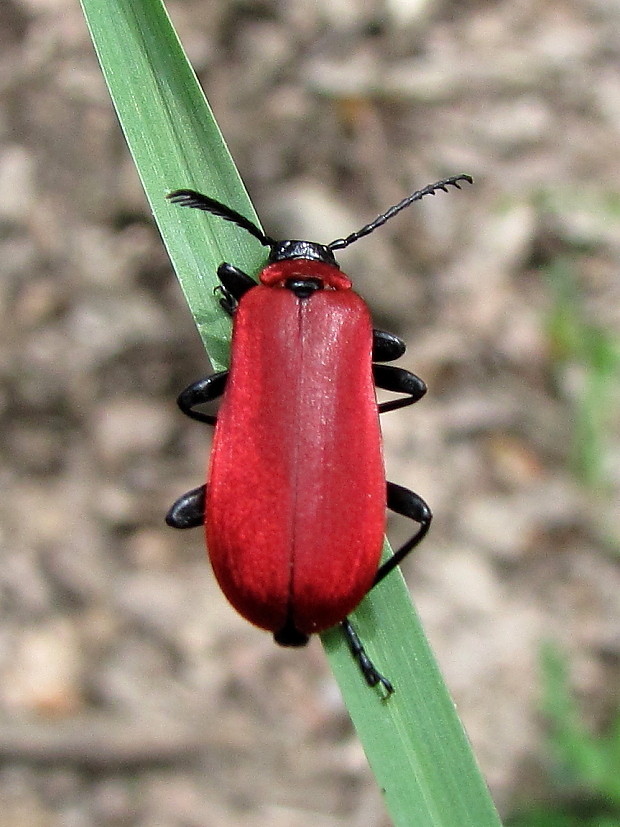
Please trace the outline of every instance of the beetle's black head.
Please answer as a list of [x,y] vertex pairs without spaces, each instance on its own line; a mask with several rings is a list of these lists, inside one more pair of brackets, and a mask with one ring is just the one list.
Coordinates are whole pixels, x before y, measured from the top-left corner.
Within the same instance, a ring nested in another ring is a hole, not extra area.
[[286,240],[282,241],[273,242],[268,261],[269,264],[281,261],[297,259],[308,259],[317,261],[339,268],[333,253],[327,246],[312,242],[297,240]]

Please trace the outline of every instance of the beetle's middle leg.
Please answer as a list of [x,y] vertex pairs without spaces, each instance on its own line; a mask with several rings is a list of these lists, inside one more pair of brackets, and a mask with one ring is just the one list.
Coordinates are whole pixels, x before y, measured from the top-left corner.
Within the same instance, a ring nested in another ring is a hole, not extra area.
[[427,391],[427,387],[423,380],[411,372],[395,366],[380,364],[372,364],[374,383],[379,388],[390,391],[405,394],[404,397],[379,404],[379,412],[383,413],[413,404],[422,398]]

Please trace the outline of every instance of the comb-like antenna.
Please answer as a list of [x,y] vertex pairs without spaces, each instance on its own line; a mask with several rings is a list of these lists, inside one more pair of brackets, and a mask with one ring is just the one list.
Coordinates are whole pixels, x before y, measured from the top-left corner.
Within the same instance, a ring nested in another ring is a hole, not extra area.
[[465,173],[447,178],[429,185],[407,197],[358,231],[351,234],[345,238],[338,239],[327,245],[329,250],[343,249],[359,239],[369,234],[384,224],[395,215],[415,201],[421,200],[424,196],[434,194],[438,189],[447,192],[450,185],[460,189],[459,182],[464,181],[473,184],[473,178]]
[[178,205],[200,209],[231,222],[244,229],[257,239],[264,246],[271,247],[276,244],[275,240],[265,234],[250,220],[231,208],[214,199],[189,189],[181,189],[170,193],[165,197],[173,203]]

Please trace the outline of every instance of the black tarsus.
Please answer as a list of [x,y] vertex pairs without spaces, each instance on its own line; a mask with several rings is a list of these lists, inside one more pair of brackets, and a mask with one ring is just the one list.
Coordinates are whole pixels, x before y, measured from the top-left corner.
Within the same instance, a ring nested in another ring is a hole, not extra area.
[[389,680],[379,673],[366,653],[363,645],[357,633],[347,617],[341,624],[341,628],[347,641],[352,656],[356,660],[364,678],[370,687],[374,687],[380,684],[386,692],[385,698],[389,697],[394,691],[394,687]]
[[414,202],[420,200],[427,195],[433,195],[439,190],[447,192],[447,186],[453,186],[460,190],[460,182],[464,181],[473,184],[473,178],[465,173],[450,177],[429,185],[407,197],[358,231],[351,234],[345,238],[337,239],[326,246],[331,250],[343,249],[363,237],[369,234]]

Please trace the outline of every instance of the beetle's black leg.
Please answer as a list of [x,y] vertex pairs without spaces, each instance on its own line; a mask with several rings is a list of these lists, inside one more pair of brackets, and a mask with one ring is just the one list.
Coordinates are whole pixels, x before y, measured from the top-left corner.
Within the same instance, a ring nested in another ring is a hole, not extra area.
[[378,672],[370,660],[357,633],[347,618],[342,622],[341,627],[345,636],[352,655],[357,662],[364,677],[369,686],[374,687],[380,684],[385,691],[387,698],[394,690],[391,682]]
[[228,315],[232,317],[237,306],[237,303],[230,293],[221,285],[215,287],[213,291],[215,295],[219,294],[219,303],[222,308]]
[[213,401],[223,394],[228,376],[228,371],[216,373],[197,381],[184,390],[177,399],[177,403],[182,412],[192,419],[212,425],[216,424],[216,416],[194,410],[195,406]]
[[421,497],[408,489],[391,482],[387,482],[387,507],[394,512],[410,518],[420,524],[418,531],[399,549],[394,553],[392,557],[380,566],[374,579],[373,586],[382,581],[404,558],[410,552],[419,544],[428,531],[433,517],[429,507]]
[[373,337],[372,362],[387,362],[394,361],[401,357],[406,351],[406,346],[403,340],[399,337],[389,332],[375,329],[373,329]]
[[204,524],[205,514],[205,500],[206,486],[203,485],[198,488],[192,490],[183,495],[173,504],[165,518],[167,524],[174,528],[183,529],[197,527]]
[[250,289],[258,284],[251,277],[233,265],[224,262],[218,267],[217,274],[222,284],[221,290],[220,306],[230,315],[232,315],[240,298]]
[[[418,531],[388,560],[380,566],[374,579],[373,586],[382,581],[424,537],[430,526],[432,515],[428,506],[418,495],[403,487],[387,481],[387,505],[390,510],[412,519],[420,524]],[[366,681],[372,687],[380,684],[385,691],[387,697],[395,690],[389,680],[379,673],[370,660],[364,649],[362,642],[348,619],[344,620],[341,625],[351,652],[357,662]]]
[[411,372],[395,366],[373,364],[373,375],[376,386],[385,390],[407,394],[406,397],[379,404],[379,412],[383,413],[413,404],[423,397],[427,390],[425,382]]

